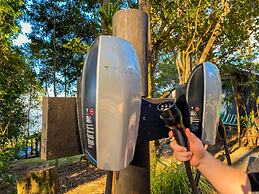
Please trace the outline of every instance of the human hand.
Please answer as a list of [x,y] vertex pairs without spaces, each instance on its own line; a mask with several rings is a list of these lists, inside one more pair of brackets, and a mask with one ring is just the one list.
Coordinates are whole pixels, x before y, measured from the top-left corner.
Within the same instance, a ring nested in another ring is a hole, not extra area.
[[[202,162],[206,154],[206,151],[201,141],[192,133],[190,131],[187,127],[185,130],[189,145],[189,150],[191,151],[187,151],[187,148],[184,147],[177,144],[176,140],[172,140],[170,144],[170,145],[174,152],[173,153],[173,154],[177,160],[182,162],[186,161],[190,161],[190,164],[195,167],[198,167]],[[171,130],[169,133],[169,137],[171,138],[173,137],[173,133]]]

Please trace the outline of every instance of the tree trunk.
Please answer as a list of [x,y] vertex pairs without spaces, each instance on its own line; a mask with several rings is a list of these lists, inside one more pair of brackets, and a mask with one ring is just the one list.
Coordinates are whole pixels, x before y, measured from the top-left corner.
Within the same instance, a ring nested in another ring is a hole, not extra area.
[[31,155],[35,154],[34,153],[33,147],[34,148],[33,142],[33,138],[31,138],[31,143],[30,141],[31,147]]
[[155,69],[156,67],[158,54],[156,50],[152,48],[153,49],[149,48],[149,55],[152,57],[149,57],[148,70],[148,96],[149,98],[153,97],[154,91],[155,90],[154,87],[154,79]]
[[[102,19],[101,25],[102,29],[102,33],[103,35],[107,35],[108,34],[106,21],[105,21],[103,17]],[[102,5],[106,13],[108,12],[108,8],[109,0],[103,0],[103,4]]]
[[56,89],[56,72],[57,66],[56,62],[57,58],[56,43],[56,7],[54,7],[54,23],[53,38],[53,90],[55,98],[57,96]]
[[234,95],[236,104],[237,120],[237,126],[238,138],[239,146],[241,146],[241,121],[240,123],[241,119],[240,111],[241,104],[241,100],[240,91],[238,87],[239,86],[234,85]]
[[151,63],[149,63],[148,66],[148,96],[150,99],[153,95],[154,88],[153,87],[153,73],[152,73],[153,71],[153,67]]
[[[148,73],[147,77],[148,83],[147,88],[148,92],[148,96],[149,98],[153,97],[154,93],[154,81],[153,83],[154,78],[155,70],[157,62],[158,52],[152,45],[150,22],[150,1],[148,0],[139,0],[139,9],[147,13],[148,15],[148,61]],[[149,144],[149,153],[150,159],[149,157],[150,163],[150,180],[155,176],[157,163],[156,150],[156,141],[159,141],[157,140],[153,141],[150,141]],[[155,184],[153,183],[151,182],[151,184]]]
[[190,74],[191,70],[190,57],[190,53],[185,51],[178,51],[176,62],[176,65],[179,78],[179,83],[182,84],[186,83],[188,81]]
[[48,86],[47,81],[46,79],[45,88],[45,90],[48,97],[49,95],[48,90]]
[[207,56],[213,45],[216,39],[220,32],[222,27],[222,23],[223,23],[226,16],[229,12],[230,10],[228,1],[224,0],[221,1],[222,5],[222,13],[220,17],[218,22],[217,22],[213,31],[208,42],[207,43],[203,51],[202,55],[199,60],[199,64],[204,62],[206,60]]
[[[224,21],[225,16],[229,13],[229,5],[227,1],[223,0],[222,1],[222,13],[219,18],[205,47],[198,61],[195,61],[195,63],[193,67],[191,65],[191,56],[194,50],[192,49],[191,51],[191,47],[192,43],[193,45],[195,44],[194,40],[195,37],[197,32],[197,24],[195,24],[195,29],[196,29],[193,35],[193,37],[188,47],[184,50],[179,50],[178,53],[176,61],[176,65],[179,77],[179,83],[182,84],[186,83],[188,81],[190,74],[192,70],[195,66],[196,65],[200,64],[206,61],[206,59],[215,41],[221,30],[223,21]],[[197,51],[199,47],[200,43],[200,41],[198,41],[197,45],[195,45],[196,49],[196,58],[198,58]],[[198,4],[196,12],[197,10],[196,16],[198,17],[200,7]]]
[[[29,135],[30,121],[30,113],[31,109],[32,97],[31,98],[32,94],[32,83],[30,83],[29,96],[28,112],[27,113],[27,123],[26,138],[26,144],[25,142],[26,149],[25,158],[28,158],[28,140],[30,133]],[[32,80],[29,81],[32,82]]]
[[59,190],[59,182],[57,168],[53,167],[49,167],[41,170],[37,170],[27,173],[27,176],[17,182],[17,194],[57,194]]

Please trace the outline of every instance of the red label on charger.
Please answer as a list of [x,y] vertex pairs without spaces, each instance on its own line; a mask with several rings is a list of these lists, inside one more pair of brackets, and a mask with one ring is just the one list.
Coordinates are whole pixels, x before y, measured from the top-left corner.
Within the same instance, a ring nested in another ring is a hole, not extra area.
[[195,108],[196,113],[197,111],[198,113],[200,109],[197,105]]
[[93,108],[90,108],[89,111],[89,115],[92,116],[96,113],[95,112]]

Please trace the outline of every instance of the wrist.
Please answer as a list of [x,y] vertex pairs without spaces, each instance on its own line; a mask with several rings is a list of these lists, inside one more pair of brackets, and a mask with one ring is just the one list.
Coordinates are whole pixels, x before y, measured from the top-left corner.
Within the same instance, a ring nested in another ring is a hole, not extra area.
[[204,166],[205,166],[209,163],[209,159],[211,155],[205,150],[202,159],[201,157],[199,164],[195,167],[199,170]]

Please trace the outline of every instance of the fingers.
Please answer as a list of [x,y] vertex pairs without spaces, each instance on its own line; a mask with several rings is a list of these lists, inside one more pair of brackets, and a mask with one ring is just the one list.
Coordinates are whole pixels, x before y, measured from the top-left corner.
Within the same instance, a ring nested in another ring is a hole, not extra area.
[[188,161],[191,159],[192,155],[193,154],[189,151],[186,151],[188,150],[184,147],[177,144],[175,140],[171,142],[170,145],[174,152],[173,153],[174,157],[179,161],[181,162]]
[[[176,159],[181,162],[189,161],[190,160],[192,156],[192,152],[186,150],[188,149],[184,147],[179,145],[175,140],[174,140],[170,142],[170,147],[174,150],[173,154]],[[171,130],[168,134],[170,139],[171,138],[173,137],[173,133]],[[186,133],[189,133],[190,138],[192,138],[194,137],[191,137],[191,133],[189,129],[187,129],[188,132]],[[189,137],[188,138],[189,140]]]
[[173,132],[170,130],[168,134],[169,138],[172,138],[173,136]]
[[190,133],[190,129],[188,128],[186,128],[185,131],[187,137],[190,143],[194,143],[197,142],[198,138],[191,132]]
[[188,149],[184,147],[179,145],[180,144],[177,144],[175,140],[173,141],[171,141],[170,144],[171,148],[175,151],[180,152],[186,152],[187,150]]
[[181,162],[188,161],[191,159],[192,155],[192,153],[188,151],[189,152],[180,152],[174,151],[174,153],[173,154],[176,159]]

